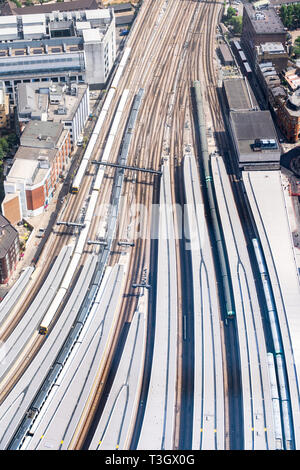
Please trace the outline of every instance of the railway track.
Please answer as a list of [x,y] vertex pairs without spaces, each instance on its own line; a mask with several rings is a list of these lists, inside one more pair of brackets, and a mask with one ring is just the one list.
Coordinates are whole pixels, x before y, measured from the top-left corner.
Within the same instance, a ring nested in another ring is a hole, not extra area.
[[[124,83],[133,82],[135,86],[142,86],[145,90],[145,98],[139,120],[139,133],[135,135],[129,161],[130,165],[159,168],[161,156],[170,155],[170,173],[172,184],[173,204],[179,201],[175,188],[175,183],[177,179],[177,155],[180,163],[182,153],[185,112],[183,112],[184,104],[189,102],[189,90],[188,79],[183,72],[186,59],[187,44],[197,20],[204,25],[207,18],[200,15],[204,5],[209,13],[209,6],[205,4],[201,5],[189,2],[190,9],[186,18],[178,24],[180,2],[172,3],[172,9],[168,10],[169,2],[162,2],[159,6],[166,5],[165,13],[168,23],[165,27],[166,33],[162,36],[164,25],[163,14],[159,18],[157,32],[160,42],[156,44],[152,43],[151,38],[145,39],[149,45],[143,57],[143,66],[136,64],[139,69],[140,81],[134,76],[135,58],[138,53],[133,45],[131,63],[128,73],[123,76]],[[124,324],[126,320],[130,322],[137,305],[137,298],[134,294],[131,287],[133,282],[139,282],[145,266],[149,266],[150,256],[149,244],[143,239],[134,240],[135,246],[131,249],[131,262],[126,289],[128,293],[124,299],[123,306]],[[127,175],[128,180],[124,193],[129,194],[131,198],[139,204],[145,205],[148,211],[151,203],[157,201],[153,184],[153,177],[139,174],[134,179]],[[181,372],[179,363],[177,398],[177,409],[180,410],[181,384]],[[181,338],[178,342],[180,347],[182,339],[182,302],[180,298],[178,304],[180,311],[178,322]],[[121,257],[116,243],[111,263],[117,262]],[[180,419],[178,419],[176,429],[175,447],[179,445],[179,434]],[[179,243],[177,243],[177,266],[180,271],[181,255]],[[121,238],[126,239],[126,229],[130,221],[124,217],[123,222],[124,231]],[[132,178],[135,182],[136,192],[132,188]],[[180,47],[175,41],[175,36],[177,40],[180,36]],[[187,83],[187,87],[181,86],[184,79]],[[178,100],[181,112],[178,119]],[[167,67],[171,61],[173,72]],[[169,34],[176,28],[177,34]],[[174,91],[180,92],[179,99]],[[182,287],[180,279],[177,286]],[[140,231],[135,226],[136,234]],[[151,68],[154,73],[151,77]],[[210,21],[207,26],[211,28]],[[168,44],[171,37],[172,43]],[[155,273],[151,273],[152,279]],[[176,21],[171,23],[172,18]],[[198,35],[198,46],[200,40]]]

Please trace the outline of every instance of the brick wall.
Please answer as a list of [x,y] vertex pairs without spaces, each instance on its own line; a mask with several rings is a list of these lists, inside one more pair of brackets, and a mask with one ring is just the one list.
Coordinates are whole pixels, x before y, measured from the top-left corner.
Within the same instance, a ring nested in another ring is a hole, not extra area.
[[31,191],[30,190],[26,190],[26,195],[27,209],[30,210],[35,210],[43,206],[44,206],[45,200],[45,195],[44,186],[41,186]]
[[17,194],[12,198],[11,196],[7,201],[5,197],[2,204],[2,212],[4,216],[8,219],[11,224],[15,224],[19,222],[22,218],[20,204],[19,198]]

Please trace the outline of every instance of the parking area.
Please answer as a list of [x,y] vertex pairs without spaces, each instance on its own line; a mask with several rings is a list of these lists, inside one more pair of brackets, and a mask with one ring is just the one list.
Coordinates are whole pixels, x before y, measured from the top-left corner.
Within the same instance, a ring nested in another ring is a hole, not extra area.
[[243,12],[243,2],[240,0],[235,0],[227,3],[227,9],[230,5],[235,10],[238,16],[242,16]]

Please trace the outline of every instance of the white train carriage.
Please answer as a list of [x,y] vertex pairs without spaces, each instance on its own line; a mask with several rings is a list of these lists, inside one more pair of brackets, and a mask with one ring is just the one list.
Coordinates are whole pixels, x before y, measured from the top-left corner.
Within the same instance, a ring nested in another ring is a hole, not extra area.
[[131,50],[131,48],[126,48],[123,55],[117,70],[111,85],[111,89],[112,88],[116,89],[119,83],[119,81],[122,75],[130,54]]
[[46,314],[42,320],[39,327],[39,334],[44,335],[48,334],[48,329],[54,318],[58,310],[60,304],[67,290],[60,288],[57,293]]
[[100,132],[102,127],[116,90],[118,84],[121,77],[131,51],[131,48],[126,48],[123,55],[116,73],[111,86],[107,94],[101,111],[94,128],[93,132],[78,170],[71,187],[71,192],[76,194],[79,191],[83,177],[84,177],[89,160],[93,152]]
[[275,369],[274,358],[272,352],[267,354],[268,361],[268,365],[269,379],[271,388],[272,404],[273,409],[274,429],[276,444],[276,450],[282,450],[283,446],[283,436],[281,420],[280,405],[279,395]]

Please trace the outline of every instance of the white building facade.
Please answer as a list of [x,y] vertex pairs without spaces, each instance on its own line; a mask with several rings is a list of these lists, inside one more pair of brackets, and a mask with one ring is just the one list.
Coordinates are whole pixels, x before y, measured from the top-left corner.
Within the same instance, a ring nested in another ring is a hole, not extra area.
[[57,12],[17,16],[6,16],[0,17],[0,80],[4,80],[7,92],[10,96],[10,104],[16,104],[16,87],[18,83],[53,82],[68,82],[87,83],[90,87],[99,88],[104,87],[115,60],[116,52],[115,19],[113,10],[109,8],[93,10],[65,12]]

